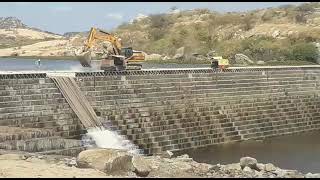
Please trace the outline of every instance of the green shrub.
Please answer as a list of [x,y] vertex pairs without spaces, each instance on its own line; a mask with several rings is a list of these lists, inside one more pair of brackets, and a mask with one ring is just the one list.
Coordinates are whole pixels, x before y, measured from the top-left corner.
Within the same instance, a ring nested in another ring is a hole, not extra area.
[[157,28],[162,29],[166,28],[171,24],[173,23],[171,22],[169,17],[165,14],[154,14],[156,15],[151,15],[149,16],[151,23],[151,28]]
[[306,43],[302,42],[303,43],[294,44],[292,48],[291,53],[288,58],[289,58],[292,60],[307,61],[316,63],[319,55],[318,52],[319,54],[318,50],[314,44],[310,43]]

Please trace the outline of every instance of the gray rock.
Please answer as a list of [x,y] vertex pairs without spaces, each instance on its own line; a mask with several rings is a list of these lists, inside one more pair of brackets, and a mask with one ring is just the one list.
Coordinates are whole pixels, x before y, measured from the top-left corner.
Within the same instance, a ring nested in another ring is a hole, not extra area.
[[250,167],[252,169],[258,170],[257,165],[257,160],[255,158],[247,157],[242,157],[240,160],[240,165],[242,169],[246,167]]
[[105,163],[105,167],[104,172],[108,174],[120,174],[129,172],[134,171],[134,168],[132,162],[132,158],[134,158],[130,155],[125,154],[121,154],[114,158],[109,159],[109,161]]
[[187,162],[191,162],[194,160],[191,158],[186,154],[180,156],[179,157],[178,155],[177,160]]
[[247,166],[243,168],[243,172],[249,172],[250,173],[254,171],[249,167]]
[[261,163],[257,163],[257,167],[258,171],[263,171],[265,169],[265,165]]
[[240,163],[235,163],[233,164],[229,164],[225,166],[225,169],[228,170],[239,170],[239,172],[242,168],[241,169]]
[[184,154],[180,156],[177,156],[177,158],[189,158],[189,155],[188,154]]
[[174,155],[173,154],[172,152],[167,150],[167,151],[164,152],[161,156],[161,157],[166,158],[170,158]]
[[75,166],[76,167],[77,166],[77,162],[76,159],[66,159],[65,157],[65,165],[69,166],[70,167]]
[[137,176],[143,177],[147,177],[149,174],[151,170],[151,168],[148,164],[148,160],[147,162],[142,156],[134,156],[132,159],[132,163],[134,168],[134,172],[135,172]]
[[174,58],[167,56],[166,56],[162,59],[165,60],[170,60]]
[[210,167],[209,170],[210,171],[216,172],[220,170],[221,168],[221,167],[217,165],[214,165]]
[[268,172],[275,171],[276,169],[276,168],[273,164],[269,163],[268,163],[266,164],[265,165],[264,170]]
[[320,173],[313,174],[309,172],[310,173],[308,173],[304,176],[307,178],[320,178]]
[[287,173],[285,172],[287,171],[277,168],[274,172],[277,176],[278,177],[285,177]]
[[277,37],[280,35],[280,31],[278,30],[277,30],[272,33],[272,37],[276,38]]
[[266,63],[264,61],[260,60],[255,63],[258,65],[264,65]]
[[22,155],[21,159],[24,160],[28,159],[30,156]]
[[173,58],[176,59],[182,59],[184,57],[185,53],[185,48],[183,47],[179,47],[181,48],[177,49],[175,54]]
[[236,54],[235,56],[235,60],[236,64],[248,65],[249,64],[254,64],[254,62],[247,56],[243,54]]

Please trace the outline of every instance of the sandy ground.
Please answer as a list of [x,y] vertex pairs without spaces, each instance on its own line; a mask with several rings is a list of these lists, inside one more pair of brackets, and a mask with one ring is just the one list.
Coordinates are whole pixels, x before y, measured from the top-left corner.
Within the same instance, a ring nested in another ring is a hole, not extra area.
[[54,38],[63,38],[63,36],[56,35],[43,32],[37,31],[30,29],[17,28],[17,29],[12,30],[4,29],[0,29],[0,35],[5,36],[10,36],[14,37],[19,36],[26,37],[32,39],[37,39]]
[[64,52],[68,42],[68,40],[52,40],[50,41],[46,41],[37,43],[30,45],[23,46],[19,49],[14,48],[10,48],[0,49],[0,56],[8,56],[12,55],[13,52],[15,52],[21,55],[26,56],[41,56],[60,55]]
[[13,177],[20,178],[26,177],[35,178],[46,178],[53,177],[60,178],[64,177],[68,178],[79,177],[99,177],[103,178],[110,177],[112,176],[106,176],[105,173],[92,169],[82,169],[74,167],[70,167],[66,166],[63,162],[51,162],[43,159],[33,158],[29,158],[25,160],[21,159],[20,155],[14,154],[8,154],[4,155],[0,155],[0,178],[15,178]]

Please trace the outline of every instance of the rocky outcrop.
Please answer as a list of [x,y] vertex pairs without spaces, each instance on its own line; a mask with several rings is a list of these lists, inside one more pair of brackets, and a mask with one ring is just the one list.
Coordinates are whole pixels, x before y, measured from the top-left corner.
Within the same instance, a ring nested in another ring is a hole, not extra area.
[[175,54],[173,58],[176,59],[183,59],[185,55],[185,48],[183,47],[179,47],[181,48],[177,49]]
[[0,17],[0,29],[4,29],[21,28],[29,28],[28,26],[23,23],[22,22],[22,21],[15,17]]
[[244,65],[254,64],[254,62],[247,56],[243,54],[236,54],[235,57],[235,64]]

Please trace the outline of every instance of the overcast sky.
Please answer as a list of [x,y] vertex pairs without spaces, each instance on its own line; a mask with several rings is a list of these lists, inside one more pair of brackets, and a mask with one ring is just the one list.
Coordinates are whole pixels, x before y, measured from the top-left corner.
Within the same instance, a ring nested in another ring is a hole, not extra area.
[[109,30],[124,22],[130,21],[139,14],[146,14],[144,15],[159,13],[168,12],[171,7],[175,6],[182,10],[198,8],[206,8],[220,12],[239,11],[244,11],[270,7],[274,7],[285,4],[299,4],[303,2],[92,2],[94,3],[86,2],[0,2],[0,17],[14,16],[20,19],[27,25],[51,32],[62,34],[66,32],[81,31],[87,31],[93,26]]

